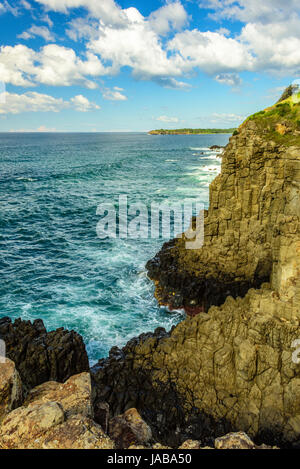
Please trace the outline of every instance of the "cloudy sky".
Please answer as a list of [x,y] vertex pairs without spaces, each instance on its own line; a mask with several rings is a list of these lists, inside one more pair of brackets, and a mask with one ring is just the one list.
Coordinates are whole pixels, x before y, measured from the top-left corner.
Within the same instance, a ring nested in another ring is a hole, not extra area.
[[300,0],[34,0],[0,0],[0,131],[143,131],[155,128],[202,127],[230,127],[238,125],[244,117],[273,103],[284,87],[300,77]]

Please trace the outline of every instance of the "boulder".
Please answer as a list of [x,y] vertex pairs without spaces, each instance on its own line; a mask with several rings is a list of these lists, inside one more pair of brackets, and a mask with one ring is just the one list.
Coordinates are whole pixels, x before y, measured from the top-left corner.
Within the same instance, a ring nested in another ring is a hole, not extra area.
[[46,436],[41,439],[41,441],[34,442],[33,447],[45,449],[115,449],[115,443],[105,434],[100,425],[97,424],[92,420],[88,418],[80,416],[73,416],[62,424],[51,429]]
[[29,407],[33,405],[46,403],[49,402],[58,402],[64,411],[66,418],[76,415],[80,415],[86,417],[93,418],[93,411],[91,399],[91,381],[89,373],[84,373],[73,376],[63,384],[55,382],[47,382],[31,390],[24,404]]
[[32,389],[23,405],[5,416],[0,427],[0,448],[5,449],[114,449],[116,444],[108,437],[100,426],[92,420],[93,412],[91,402],[91,387],[90,376],[87,372],[71,378],[65,383],[49,382]]
[[29,407],[21,407],[9,413],[2,422],[0,429],[0,444],[3,449],[24,449],[32,447],[36,439],[46,435],[47,431],[54,427],[63,423],[65,419],[64,413],[62,408],[57,402],[46,402],[48,403],[32,405]]
[[18,372],[16,369],[14,362],[6,358],[5,361],[0,363],[0,422],[3,417],[14,409],[22,404],[23,400],[23,386]]
[[29,321],[24,321],[17,319],[13,324],[10,318],[5,317],[0,320],[0,339],[4,340],[6,347],[6,353],[7,357],[13,360],[20,375],[23,383],[27,390],[48,381],[53,381],[64,382],[73,375],[89,370],[89,363],[84,343],[81,336],[73,331],[68,331],[62,328],[56,330],[48,333],[44,326],[43,321],[37,320],[32,323]]
[[152,433],[150,428],[142,418],[136,409],[129,409],[123,414],[118,416],[111,419],[109,423],[109,435],[116,443],[117,448],[125,449],[133,445],[143,445],[147,444],[151,441],[152,437]]

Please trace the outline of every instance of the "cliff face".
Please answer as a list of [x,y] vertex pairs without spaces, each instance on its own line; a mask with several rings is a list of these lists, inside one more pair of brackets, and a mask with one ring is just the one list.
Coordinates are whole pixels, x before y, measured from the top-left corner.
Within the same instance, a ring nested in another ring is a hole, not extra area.
[[300,126],[299,130],[299,146],[286,144],[294,134],[288,134],[279,141],[269,140],[268,129],[260,128],[260,121],[250,119],[240,129],[238,135],[232,137],[224,153],[221,173],[210,186],[210,206],[205,219],[205,243],[201,250],[190,251],[185,248],[185,240],[177,240],[166,244],[161,251],[147,266],[150,277],[157,282],[157,297],[160,303],[176,308],[185,307],[188,313],[201,310],[207,311],[211,305],[222,305],[227,296],[244,296],[251,286],[257,288],[264,282],[270,281],[274,290],[282,291],[291,277],[297,277],[297,266],[291,263],[295,263],[297,258],[300,207],[299,202],[300,174]]
[[209,443],[213,438],[232,430],[246,431],[251,436],[268,443],[300,446],[300,364],[294,364],[292,343],[300,337],[300,105],[289,98],[277,106],[252,116],[240,128],[237,134],[231,138],[223,156],[222,171],[210,187],[210,207],[205,219],[205,243],[201,250],[194,251],[186,250],[184,240],[176,240],[166,244],[156,258],[148,263],[149,274],[156,284],[156,295],[160,303],[175,307],[184,307],[191,316],[167,334],[160,329],[153,335],[145,335],[129,343],[122,351],[114,349],[109,359],[100,361],[93,371],[94,384],[97,391],[96,401],[107,400],[114,414],[131,407],[137,407],[152,426],[158,437],[173,445],[189,437]]

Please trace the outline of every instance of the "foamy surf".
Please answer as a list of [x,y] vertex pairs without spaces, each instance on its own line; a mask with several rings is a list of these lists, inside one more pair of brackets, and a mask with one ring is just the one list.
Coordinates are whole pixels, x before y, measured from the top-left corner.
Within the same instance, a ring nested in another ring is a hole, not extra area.
[[[151,205],[152,202],[173,204],[192,198],[208,207],[209,199],[208,187],[217,174],[216,152],[209,149],[213,144],[225,145],[229,136],[183,136],[179,138],[149,139],[144,134],[80,135],[44,135],[39,143],[29,135],[15,134],[0,137],[0,184],[2,241],[0,247],[5,264],[6,281],[0,283],[0,309],[13,319],[20,317],[28,320],[43,319],[48,330],[64,327],[75,330],[83,336],[92,363],[107,355],[112,346],[123,347],[132,337],[163,327],[169,330],[184,318],[183,311],[169,312],[159,307],[154,297],[154,288],[145,271],[146,262],[156,254],[166,240],[114,239],[100,240],[95,233],[99,218],[96,214],[97,206],[104,202],[115,202],[121,193],[127,195],[129,204],[141,202]],[[29,154],[25,166],[21,157],[26,149]],[[9,174],[10,179],[2,175]]]

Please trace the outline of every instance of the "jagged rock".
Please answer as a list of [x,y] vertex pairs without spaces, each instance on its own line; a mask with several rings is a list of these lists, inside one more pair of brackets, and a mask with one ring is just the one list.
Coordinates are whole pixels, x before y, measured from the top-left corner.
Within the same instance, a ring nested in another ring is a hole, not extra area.
[[[251,287],[258,288],[264,283],[271,281],[275,291],[282,289],[286,278],[297,278],[298,261],[292,269],[291,258],[299,259],[297,252],[300,228],[299,211],[300,157],[299,159],[300,140],[296,128],[298,120],[280,116],[280,106],[291,108],[286,102],[270,112],[279,112],[264,119],[263,114],[255,119],[249,119],[240,127],[238,135],[232,136],[223,156],[221,173],[210,186],[210,209],[205,213],[204,246],[200,249],[186,249],[186,238],[176,239],[166,243],[160,252],[147,265],[149,276],[155,281],[157,298],[160,304],[167,305],[171,308],[184,308],[189,315],[203,311],[207,312],[212,305],[221,306],[227,297],[243,297]],[[293,109],[300,115],[298,103]]]
[[67,331],[62,328],[48,333],[47,332],[42,321],[38,319],[32,323],[29,321],[16,320],[13,324],[10,319],[5,317],[0,319],[0,339],[4,340],[6,345],[6,355],[14,362],[24,385],[28,390],[50,380],[61,382],[65,382],[70,376],[89,370],[88,358],[83,341],[80,335],[73,331]]
[[129,409],[122,415],[112,418],[109,423],[109,434],[111,438],[115,441],[118,448],[127,448],[133,445],[143,445],[149,443],[152,438],[152,433],[150,427],[143,420],[139,414],[136,409]]
[[115,449],[114,442],[106,435],[101,427],[92,420],[93,412],[91,402],[91,390],[90,377],[88,372],[72,377],[64,384],[53,382],[46,383],[35,388],[30,392],[23,406],[18,408],[11,412],[4,418],[0,427],[0,448],[5,449]]
[[252,440],[250,439],[246,433],[242,432],[237,432],[239,433],[231,433],[225,436],[216,439],[215,442],[215,448],[218,449],[255,449],[256,447]]
[[[184,306],[191,316],[182,322],[168,334],[144,335],[132,341],[121,350],[114,350],[108,359],[100,361],[92,370],[98,401],[108,401],[113,416],[121,413],[130,407],[136,407],[143,417],[151,426],[155,440],[177,448],[187,439],[198,440],[211,447],[215,439],[233,431],[244,431],[258,444],[300,447],[300,365],[296,359],[294,342],[300,338],[300,139],[296,129],[300,122],[290,120],[300,113],[300,104],[281,103],[279,108],[272,108],[247,120],[230,140],[223,156],[222,171],[210,187],[210,207],[205,216],[205,232],[203,249],[185,250],[185,240],[176,239],[166,244],[159,255],[148,264],[150,276],[155,280],[157,297],[161,304]],[[292,131],[282,135],[275,131],[277,123],[287,125]]]
[[62,408],[57,402],[48,402],[43,404],[31,405],[29,408],[21,407],[13,411],[4,419],[0,428],[0,446],[4,449],[22,449],[32,447],[36,439],[46,434],[51,428],[61,424],[64,422],[64,413]]
[[64,411],[66,418],[76,415],[80,415],[86,417],[93,418],[93,411],[91,399],[91,381],[89,373],[81,373],[83,374],[73,376],[63,384],[55,382],[47,382],[31,390],[24,404],[26,406],[30,407],[31,405],[42,404],[48,402],[58,402]]
[[0,363],[0,423],[4,416],[14,409],[22,404],[23,400],[23,386],[19,374],[16,369],[14,364],[10,359],[5,359],[5,361]]
[[48,449],[115,449],[115,444],[103,431],[101,427],[92,420],[88,418],[80,416],[73,416],[59,426],[52,428],[42,440],[34,442],[34,446],[37,448]]

